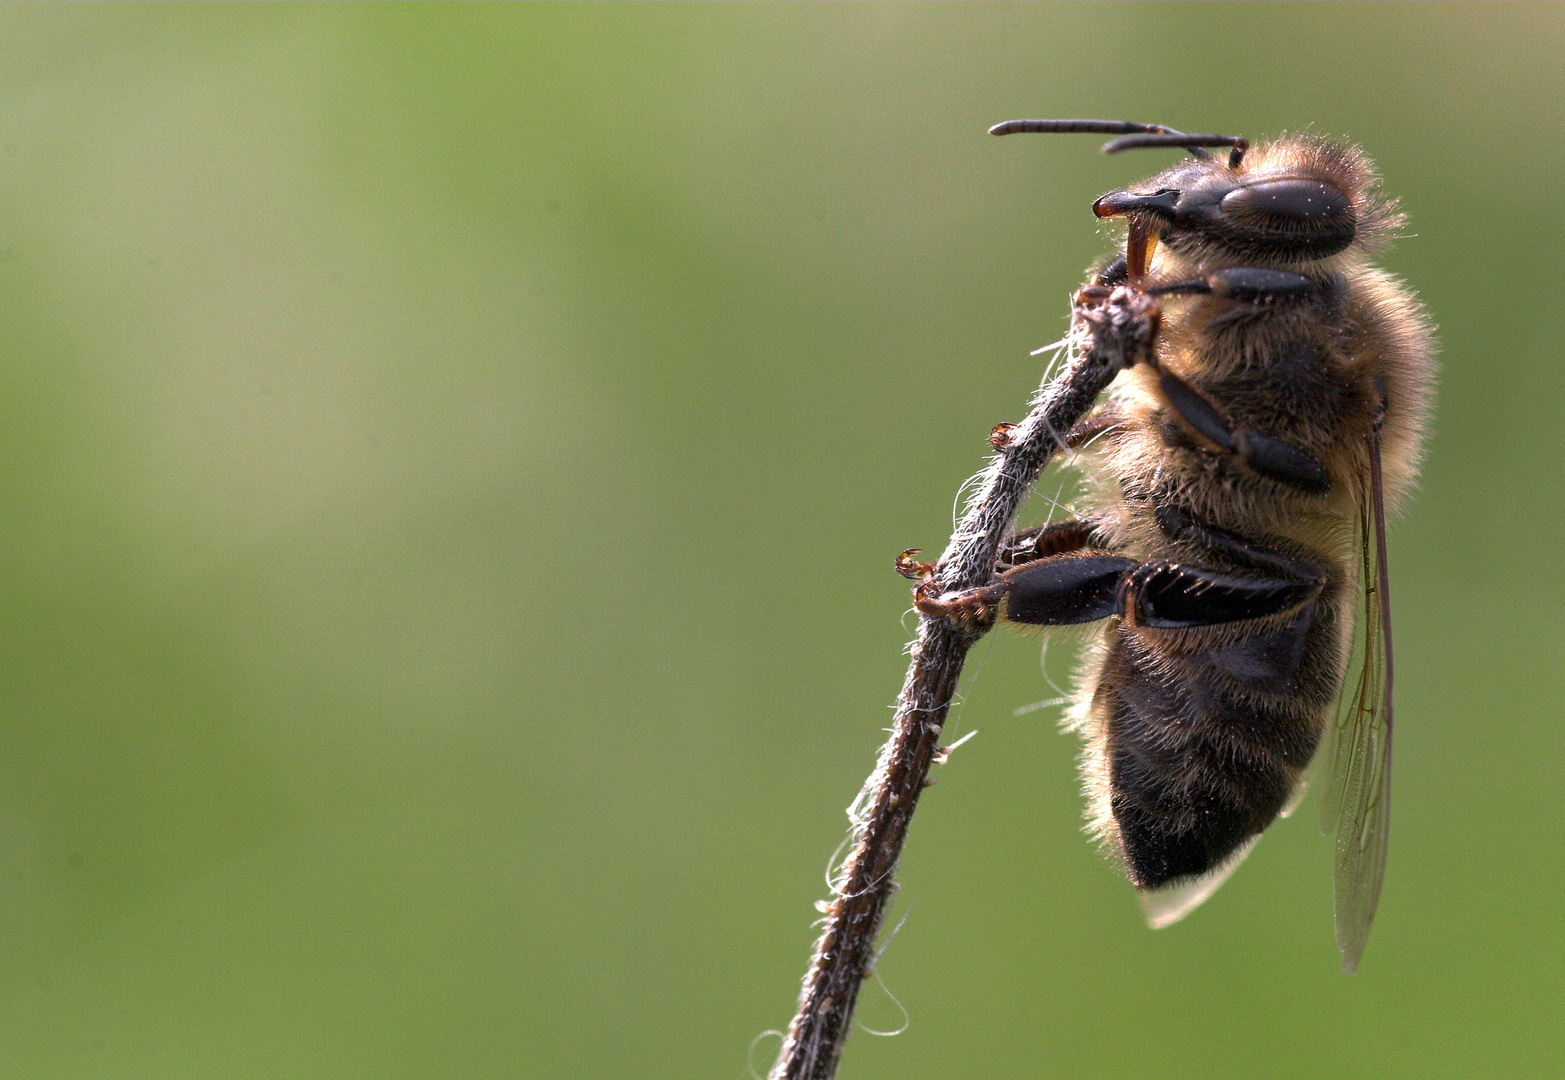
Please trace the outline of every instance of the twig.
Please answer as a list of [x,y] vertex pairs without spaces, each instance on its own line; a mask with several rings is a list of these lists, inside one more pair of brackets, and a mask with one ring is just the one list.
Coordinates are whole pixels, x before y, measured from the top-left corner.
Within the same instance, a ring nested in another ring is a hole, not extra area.
[[[893,876],[912,816],[938,748],[938,740],[968,651],[984,632],[983,627],[925,615],[921,621],[889,739],[850,814],[853,849],[842,870],[801,992],[800,1005],[768,1080],[830,1080],[834,1076],[862,982],[873,966],[875,939],[894,888]],[[1118,372],[1145,357],[1156,333],[1157,301],[1121,287],[1108,294],[1102,289],[1085,289],[1072,307],[1071,362],[1061,376],[1039,389],[1026,420],[1008,431],[1000,455],[978,476],[979,487],[935,571],[940,591],[964,590],[988,584],[993,575],[1000,544],[1013,529],[1016,516],[1041,471],[1062,447],[1063,435],[1081,419]]]

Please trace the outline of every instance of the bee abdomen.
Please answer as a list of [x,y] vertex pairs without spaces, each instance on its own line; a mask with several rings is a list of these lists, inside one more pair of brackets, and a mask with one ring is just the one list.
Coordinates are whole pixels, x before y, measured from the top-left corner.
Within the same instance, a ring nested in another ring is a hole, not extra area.
[[1269,825],[1287,802],[1319,742],[1324,713],[1336,693],[1335,678],[1306,677],[1319,670],[1334,673],[1337,665],[1314,655],[1331,649],[1332,607],[1311,602],[1283,627],[1270,626],[1226,644],[1180,654],[1152,647],[1122,627],[1107,659],[1097,704],[1104,714],[1110,808],[1127,871],[1134,884],[1146,890],[1205,873],[1220,865]]

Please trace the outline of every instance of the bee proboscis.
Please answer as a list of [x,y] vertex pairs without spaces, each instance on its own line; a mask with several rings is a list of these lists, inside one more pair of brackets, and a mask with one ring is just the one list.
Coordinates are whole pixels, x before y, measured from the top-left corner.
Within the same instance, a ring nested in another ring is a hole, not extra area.
[[[992,583],[967,592],[939,594],[927,564],[899,563],[919,584],[914,602],[927,614],[1040,627],[1095,623],[1066,720],[1085,740],[1082,769],[1092,826],[1138,888],[1152,926],[1171,924],[1203,901],[1228,877],[1273,820],[1290,812],[1303,790],[1306,769],[1329,732],[1332,777],[1324,815],[1336,834],[1336,928],[1345,971],[1357,966],[1378,901],[1386,860],[1391,775],[1392,657],[1384,521],[1416,476],[1433,383],[1432,330],[1412,293],[1368,260],[1402,222],[1394,204],[1381,197],[1373,165],[1357,147],[1307,134],[1260,142],[1118,121],[1044,120],[998,124],[991,132],[1095,132],[1117,135],[1104,149],[1183,148],[1190,156],[1131,189],[1110,192],[1094,203],[1096,216],[1127,221],[1126,247],[1083,287],[1088,296],[1124,286],[1161,299],[1162,313],[1152,359],[1128,369],[1066,440],[1087,483],[1080,514],[1008,537]],[[1353,655],[1360,657],[1357,689],[1342,694]],[[1224,161],[1205,147],[1228,148]]]

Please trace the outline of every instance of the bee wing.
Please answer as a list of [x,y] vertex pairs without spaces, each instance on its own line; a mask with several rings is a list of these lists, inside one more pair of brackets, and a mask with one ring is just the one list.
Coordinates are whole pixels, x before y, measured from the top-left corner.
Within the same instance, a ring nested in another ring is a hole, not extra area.
[[1363,627],[1361,664],[1356,690],[1342,701],[1332,735],[1331,780],[1324,806],[1323,830],[1336,832],[1335,885],[1335,926],[1344,972],[1355,970],[1364,947],[1380,895],[1386,859],[1390,804],[1393,661],[1379,436],[1377,429],[1369,435],[1367,469],[1360,500],[1359,534],[1362,562]]

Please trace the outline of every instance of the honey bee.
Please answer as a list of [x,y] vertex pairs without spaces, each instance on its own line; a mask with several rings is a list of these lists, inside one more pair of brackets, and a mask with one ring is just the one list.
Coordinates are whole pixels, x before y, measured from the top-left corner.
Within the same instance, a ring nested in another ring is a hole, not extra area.
[[[991,132],[1093,132],[1119,135],[1102,149],[1182,148],[1189,156],[1142,183],[1098,198],[1094,213],[1128,223],[1125,249],[1095,271],[1081,295],[1090,301],[1121,285],[1161,299],[1160,324],[1151,360],[1128,368],[1067,438],[1087,485],[1081,514],[1008,537],[990,585],[940,595],[928,565],[901,559],[923,613],[986,623],[998,617],[1031,628],[1093,623],[1065,723],[1084,737],[1082,770],[1092,828],[1138,889],[1151,926],[1168,925],[1199,905],[1231,874],[1272,820],[1292,812],[1323,736],[1330,734],[1332,774],[1324,824],[1336,827],[1336,934],[1346,972],[1358,964],[1378,900],[1386,858],[1392,755],[1392,652],[1384,521],[1415,479],[1433,390],[1432,328],[1412,292],[1369,261],[1403,221],[1394,204],[1381,196],[1374,166],[1357,147],[1307,134],[1251,145],[1244,137],[1185,134],[1163,126],[1096,120],[1022,120],[996,125]],[[1342,695],[1353,656],[1360,657],[1357,689]],[[1205,147],[1229,148],[1224,161]]]

